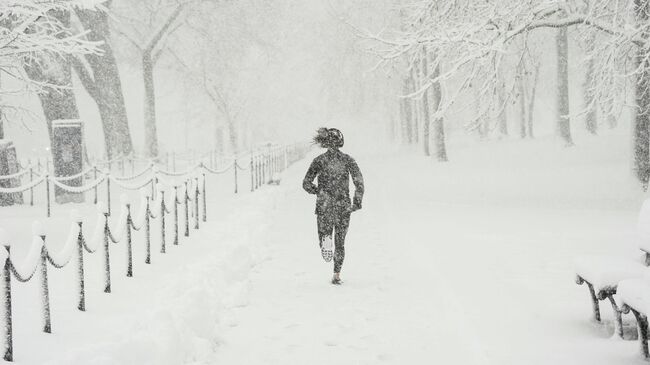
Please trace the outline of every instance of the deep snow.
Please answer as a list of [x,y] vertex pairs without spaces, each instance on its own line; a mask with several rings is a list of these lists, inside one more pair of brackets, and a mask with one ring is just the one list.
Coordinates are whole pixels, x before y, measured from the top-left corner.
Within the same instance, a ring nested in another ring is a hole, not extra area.
[[[88,313],[77,312],[71,270],[51,271],[53,335],[41,334],[36,285],[16,285],[15,353],[18,364],[182,364],[377,364],[429,363],[466,364],[642,364],[636,341],[612,340],[611,311],[603,305],[604,325],[592,323],[587,288],[574,284],[574,260],[581,255],[608,254],[637,255],[636,216],[644,198],[627,171],[626,135],[616,134],[581,140],[573,150],[556,147],[550,140],[490,142],[453,146],[450,164],[436,164],[410,151],[371,151],[353,147],[369,145],[351,137],[347,141],[364,174],[367,187],[363,210],[353,214],[342,275],[343,287],[330,286],[331,265],[323,262],[317,247],[313,197],[301,190],[301,180],[309,160],[300,161],[282,176],[281,186],[268,186],[255,193],[232,196],[228,178],[217,191],[209,191],[209,224],[163,256],[158,253],[155,237],[153,265],[144,266],[141,245],[136,253],[135,278],[126,280],[119,245],[113,249],[114,270],[112,295],[102,293],[100,256],[89,261]],[[12,218],[5,208],[0,213],[3,225],[11,220],[16,230],[28,230],[26,217],[35,212],[27,208]],[[50,221],[47,226],[63,241],[70,225]]]

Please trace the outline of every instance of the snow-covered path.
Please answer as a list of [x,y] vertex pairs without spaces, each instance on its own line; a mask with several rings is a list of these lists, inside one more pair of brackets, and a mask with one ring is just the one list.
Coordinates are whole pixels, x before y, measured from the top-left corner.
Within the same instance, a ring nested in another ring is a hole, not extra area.
[[[600,253],[630,255],[638,254],[634,237],[636,212],[643,198],[621,188],[622,157],[600,156],[601,144],[579,150],[572,155],[552,153],[545,141],[518,146],[522,159],[502,158],[512,150],[486,144],[484,153],[457,154],[452,164],[436,164],[410,153],[379,153],[352,151],[363,171],[367,187],[363,210],[353,214],[342,275],[345,282],[340,288],[329,284],[333,264],[323,263],[317,244],[313,197],[301,190],[301,180],[310,160],[300,161],[284,173],[281,186],[266,186],[252,194],[231,195],[229,179],[211,185],[208,223],[166,254],[154,254],[153,265],[143,265],[143,246],[136,245],[136,278],[123,278],[124,262],[118,244],[112,257],[114,293],[102,293],[101,254],[88,257],[88,312],[77,312],[71,268],[51,272],[54,335],[39,334],[39,290],[36,284],[16,285],[14,307],[16,364],[198,364],[418,364],[422,363],[515,365],[524,364],[643,364],[635,341],[611,340],[611,309],[602,305],[605,326],[591,323],[587,290],[574,284],[573,260],[579,255]],[[49,221],[53,241],[63,241],[66,218]],[[27,218],[9,216],[17,232],[28,232]],[[29,246],[17,245],[19,258]],[[600,164],[584,163],[597,158]],[[160,239],[153,237],[155,250]],[[539,160],[530,165],[531,155]]]
[[[350,364],[383,362],[394,363],[415,363],[431,357],[432,353],[456,359],[461,363],[484,363],[480,347],[462,332],[472,333],[471,327],[459,316],[453,298],[439,296],[441,276],[428,258],[429,252],[419,251],[423,246],[411,247],[404,244],[410,228],[403,235],[397,230],[383,231],[377,227],[391,227],[398,213],[402,224],[412,219],[396,211],[391,213],[389,207],[375,205],[391,195],[371,193],[365,204],[370,214],[360,213],[353,216],[343,273],[345,284],[338,288],[328,283],[333,265],[323,263],[316,242],[313,203],[299,187],[299,175],[290,175],[284,183],[295,185],[287,189],[267,239],[268,260],[257,267],[251,279],[252,289],[250,305],[237,311],[239,321],[225,336],[225,346],[219,350],[221,363],[236,364],[312,364],[327,363]],[[366,178],[370,183],[374,180],[371,173]]]
[[[572,262],[576,255],[635,248],[632,238],[634,215],[632,210],[565,209],[562,201],[529,203],[536,195],[526,193],[526,181],[515,180],[497,188],[504,196],[489,196],[490,189],[504,182],[485,176],[484,190],[464,189],[477,179],[445,166],[432,168],[429,174],[423,174],[427,161],[410,162],[404,157],[377,156],[359,159],[368,186],[363,210],[353,215],[342,276],[346,283],[341,287],[330,286],[331,264],[322,263],[317,247],[312,199],[300,189],[300,178],[308,163],[304,162],[283,179],[282,196],[266,239],[260,246],[268,260],[256,266],[251,277],[250,303],[237,309],[216,355],[222,364],[321,364],[427,363],[435,360],[447,364],[603,364],[640,362],[634,341],[610,341],[606,327],[591,325],[586,289],[573,284]],[[610,308],[602,307],[607,318]],[[385,173],[387,164],[394,173]],[[552,195],[555,186],[546,186]]]

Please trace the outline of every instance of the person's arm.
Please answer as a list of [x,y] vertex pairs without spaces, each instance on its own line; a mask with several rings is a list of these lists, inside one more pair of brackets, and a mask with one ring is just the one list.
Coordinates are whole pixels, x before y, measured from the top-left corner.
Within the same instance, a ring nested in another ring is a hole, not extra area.
[[315,159],[311,164],[303,180],[303,189],[310,194],[318,194],[318,188],[313,182],[318,174],[319,170],[319,165]]
[[350,157],[348,164],[348,168],[353,181],[355,188],[355,192],[352,207],[352,211],[358,210],[362,208],[362,201],[365,189],[363,176],[355,160]]

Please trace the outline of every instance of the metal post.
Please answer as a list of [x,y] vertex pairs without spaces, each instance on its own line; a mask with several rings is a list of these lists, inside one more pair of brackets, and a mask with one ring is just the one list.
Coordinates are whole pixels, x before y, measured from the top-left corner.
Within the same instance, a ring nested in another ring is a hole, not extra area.
[[165,226],[165,199],[164,190],[162,190],[157,193],[161,194],[160,218],[161,220],[161,253],[166,253],[166,247]]
[[126,203],[127,213],[126,231],[127,239],[127,272],[126,277],[133,277],[133,266],[132,261],[133,263],[132,246],[132,226],[131,205]]
[[185,237],[189,237],[189,206],[188,206],[190,198],[189,199],[188,186],[187,180],[185,183],[185,193],[184,191],[185,197],[184,196],[185,204],[185,234],[184,232]]
[[110,217],[111,213],[111,189],[110,178],[108,175],[106,178],[107,185],[106,183],[107,189],[107,212]]
[[[96,205],[98,202],[98,186],[96,186],[93,188],[94,192],[94,204]],[[97,166],[93,166],[93,168],[94,180],[96,181],[98,177],[98,170]]]
[[104,262],[104,274],[105,284],[104,293],[111,293],[110,265],[109,244],[109,225],[108,221],[109,213],[104,213],[105,218],[104,235],[103,244],[104,242],[104,255],[105,253]]
[[5,246],[7,253],[7,258],[5,261],[3,270],[4,280],[4,302],[5,336],[5,344],[4,360],[9,362],[13,361],[13,336],[12,313],[11,279],[10,264],[10,246]]
[[[30,206],[33,206],[34,202],[34,196],[33,187],[31,187],[30,190]],[[33,168],[30,163],[29,175],[30,177],[30,185],[33,181]]]
[[[206,175],[204,172],[202,175],[203,179],[202,194],[203,211],[202,218],[203,222],[207,222],[207,210],[206,189]],[[235,172],[237,169],[237,167],[235,163]],[[237,193],[237,190],[234,192]]]
[[79,233],[77,241],[78,251],[78,262],[79,292],[79,296],[78,309],[81,311],[85,311],[85,290],[84,267],[84,263],[83,259],[84,251],[83,242],[84,242],[82,230],[82,222],[78,222],[79,228]]
[[251,153],[250,168],[251,186],[250,191],[253,192],[254,190],[254,180],[253,157]]
[[47,208],[47,217],[49,218],[51,215],[51,204],[50,189],[49,174],[46,173],[45,178],[46,199],[47,203],[46,202]]
[[235,190],[235,194],[238,194],[238,167],[237,160],[235,157],[234,163],[234,167],[233,165],[234,170],[234,174]]
[[43,316],[43,331],[46,333],[51,333],[51,318],[49,298],[49,285],[47,267],[47,250],[45,246],[45,235],[41,236],[43,243],[41,251],[40,265],[41,269],[41,288],[42,292],[41,293]]
[[146,197],[146,205],[145,210],[146,208],[145,217],[145,225],[146,247],[146,256],[145,261],[146,265],[151,263],[151,245],[150,222],[150,197]]
[[195,182],[196,182],[194,198],[195,218],[195,222],[194,229],[199,229],[199,200],[198,202],[199,197],[199,193],[198,178],[195,178]]
[[173,244],[178,246],[179,242],[178,221],[178,206],[179,202],[178,197],[178,188],[176,185],[174,188],[174,240]]

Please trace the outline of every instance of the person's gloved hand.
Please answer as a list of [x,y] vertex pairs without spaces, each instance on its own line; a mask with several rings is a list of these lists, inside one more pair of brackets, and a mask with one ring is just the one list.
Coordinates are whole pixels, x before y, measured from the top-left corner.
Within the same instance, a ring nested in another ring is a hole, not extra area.
[[361,203],[361,201],[355,198],[351,208],[351,212],[354,212],[361,209],[362,208]]

